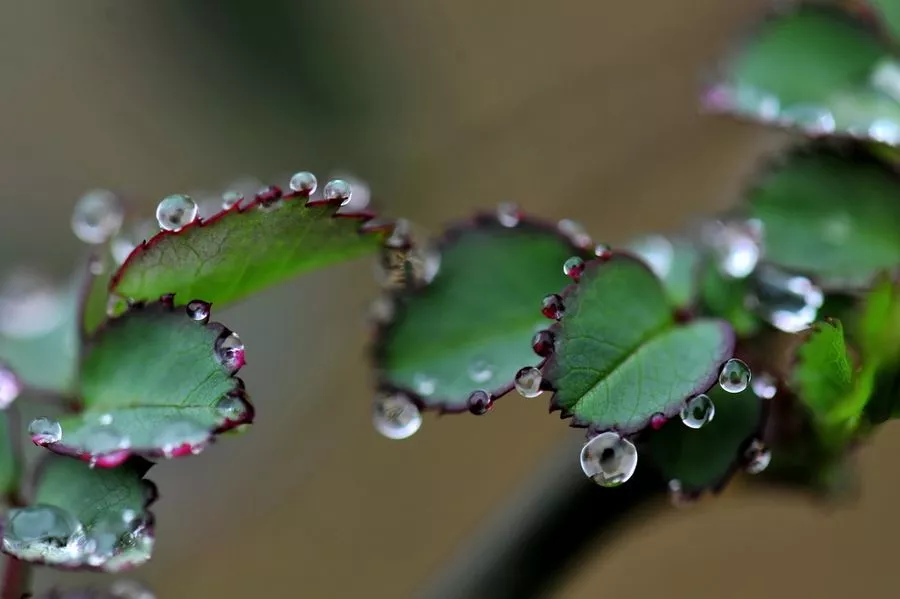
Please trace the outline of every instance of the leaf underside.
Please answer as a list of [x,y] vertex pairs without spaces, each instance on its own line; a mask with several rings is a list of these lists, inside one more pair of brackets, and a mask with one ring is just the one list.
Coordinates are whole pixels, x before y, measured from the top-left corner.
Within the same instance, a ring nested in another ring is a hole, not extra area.
[[557,230],[537,221],[522,218],[514,228],[503,227],[493,216],[482,216],[469,223],[450,229],[440,245],[441,263],[439,272],[429,286],[397,295],[397,316],[379,331],[375,349],[375,361],[382,387],[404,390],[423,407],[448,412],[464,412],[469,393],[483,388],[497,397],[509,391],[517,370],[528,365],[537,365],[540,360],[530,348],[533,335],[550,323],[541,315],[541,301],[544,296],[560,288],[567,280],[562,270],[563,261],[574,255],[586,255]]
[[747,216],[761,220],[764,229],[766,260],[777,266],[811,276],[828,289],[858,289],[867,287],[879,273],[885,270],[896,271],[900,260],[900,203],[896,200],[900,192],[900,178],[886,165],[861,148],[849,148],[845,151],[815,144],[803,150],[789,154],[784,161],[764,173],[747,195]]
[[588,426],[597,430],[614,429],[625,435],[643,429],[655,413],[670,417],[680,412],[685,400],[710,388],[716,380],[721,365],[733,355],[734,334],[727,322],[713,319],[698,319],[686,324],[677,324],[658,280],[640,261],[623,254],[614,254],[608,261],[590,263],[578,284],[567,289],[565,296],[565,316],[552,330],[555,335],[555,350],[543,367],[544,379],[554,391],[550,409],[561,409],[563,417],[573,417],[573,426]]
[[648,438],[639,443],[639,454],[647,457],[667,480],[678,480],[684,492],[692,494],[710,490],[716,491],[722,488],[741,464],[746,461],[744,454],[750,441],[760,435],[763,411],[762,401],[749,389],[737,394],[730,394],[717,387],[708,393],[715,407],[715,418],[698,430],[683,425],[678,418],[668,421],[660,431],[647,431]]
[[[240,380],[219,359],[215,348],[217,339],[226,337],[229,333],[221,324],[194,321],[181,309],[174,309],[169,299],[148,304],[135,304],[123,315],[104,323],[87,347],[82,362],[79,413],[61,419],[63,434],[61,440],[46,446],[54,452],[77,456],[101,466],[115,466],[132,453],[152,457],[181,455],[201,450],[215,434],[252,421],[253,413]],[[243,363],[242,351],[237,368]]]
[[376,223],[368,213],[336,213],[339,202],[304,203],[308,196],[301,194],[288,194],[271,208],[262,207],[259,200],[223,211],[203,221],[198,220],[176,232],[163,231],[137,247],[113,277],[110,288],[115,294],[135,300],[152,300],[166,294],[175,294],[183,301],[199,298],[222,307],[260,290],[308,271],[377,252],[390,226]]
[[887,45],[868,27],[833,8],[806,4],[794,10],[774,15],[759,26],[755,33],[728,62],[721,83],[707,93],[704,104],[713,111],[728,112],[759,121],[798,128],[812,134],[836,133],[861,138],[869,138],[900,145],[900,103],[879,84],[879,73],[889,72],[893,58]]

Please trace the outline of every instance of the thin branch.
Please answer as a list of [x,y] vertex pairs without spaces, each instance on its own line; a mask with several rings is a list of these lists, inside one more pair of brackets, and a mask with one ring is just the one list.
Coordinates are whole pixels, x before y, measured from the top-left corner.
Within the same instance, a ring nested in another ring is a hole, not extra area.
[[5,564],[2,581],[2,587],[0,587],[0,599],[21,599],[27,596],[30,588],[31,580],[31,564],[11,557],[7,556],[5,560]]

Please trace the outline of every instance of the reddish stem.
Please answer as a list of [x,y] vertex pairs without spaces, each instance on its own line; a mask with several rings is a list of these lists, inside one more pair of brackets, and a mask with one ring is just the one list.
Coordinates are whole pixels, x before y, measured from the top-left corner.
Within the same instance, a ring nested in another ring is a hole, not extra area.
[[7,556],[2,581],[2,588],[0,588],[0,599],[21,599],[28,596],[28,590],[30,586],[31,568],[29,563]]

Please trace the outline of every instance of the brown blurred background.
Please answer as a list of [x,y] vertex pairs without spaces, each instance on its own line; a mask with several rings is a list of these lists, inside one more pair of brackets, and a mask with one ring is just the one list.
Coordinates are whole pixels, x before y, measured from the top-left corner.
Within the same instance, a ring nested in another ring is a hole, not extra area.
[[[511,199],[550,218],[580,218],[597,238],[620,243],[635,233],[678,227],[693,213],[730,204],[759,156],[783,140],[753,127],[697,114],[695,97],[700,83],[728,42],[764,8],[759,0],[636,0],[631,2],[454,0],[99,1],[0,1],[0,168],[5,194],[1,246],[8,257],[64,274],[80,247],[69,231],[69,210],[80,192],[98,186],[121,190],[145,213],[167,192],[218,189],[242,174],[276,183],[294,170],[348,171],[368,181],[383,212],[410,217],[432,230],[479,207]],[[154,586],[160,598],[324,597],[413,598],[513,496],[559,439],[575,434],[546,414],[544,402],[509,399],[487,418],[427,418],[422,431],[407,442],[388,442],[371,431],[364,312],[375,290],[367,262],[307,276],[220,315],[247,343],[249,364],[242,374],[255,398],[258,422],[245,437],[225,440],[198,457],[164,464],[151,472],[163,495],[156,507],[159,538],[154,562],[134,574]],[[900,597],[900,576],[893,570],[900,534],[896,461],[900,437],[889,430],[861,454],[862,500],[833,510],[792,495],[740,492],[639,522],[596,559],[590,556],[558,593],[559,598],[622,597],[842,597],[860,589],[870,597]],[[96,580],[95,576],[43,573],[38,582]]]

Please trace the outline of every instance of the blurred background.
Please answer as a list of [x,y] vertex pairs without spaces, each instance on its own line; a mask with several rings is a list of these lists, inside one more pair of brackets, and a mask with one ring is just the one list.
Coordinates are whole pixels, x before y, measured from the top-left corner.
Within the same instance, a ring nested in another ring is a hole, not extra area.
[[[409,217],[433,231],[474,209],[510,199],[551,219],[570,217],[583,221],[596,239],[618,243],[637,233],[677,228],[693,214],[732,204],[760,156],[785,142],[781,135],[697,112],[696,93],[720,54],[765,8],[760,0],[637,0],[630,2],[455,0],[221,0],[217,3],[157,0],[153,2],[6,0],[0,3],[0,167],[5,196],[0,244],[9,262],[27,262],[63,276],[83,249],[69,231],[70,206],[89,187],[119,190],[146,215],[167,193],[218,190],[245,174],[281,184],[292,171],[348,172],[368,182],[383,213]],[[579,435],[546,414],[545,402],[507,399],[487,418],[427,418],[421,432],[404,443],[383,440],[370,428],[367,307],[376,290],[369,262],[316,273],[216,315],[240,333],[248,348],[244,378],[257,406],[257,423],[241,439],[227,439],[195,458],[164,463],[150,474],[161,490],[154,561],[133,574],[153,587],[159,598],[326,597],[415,598],[518,493],[562,439]],[[673,596],[678,597],[842,597],[863,585],[868,597],[898,597],[900,584],[894,569],[900,526],[895,507],[900,499],[896,462],[900,435],[889,429],[860,454],[861,498],[847,506],[829,507],[796,495],[735,490],[721,499],[647,518],[588,554],[555,595],[560,598]],[[55,582],[98,581],[96,577],[40,571],[38,589]],[[575,453],[560,468],[579,469]]]

